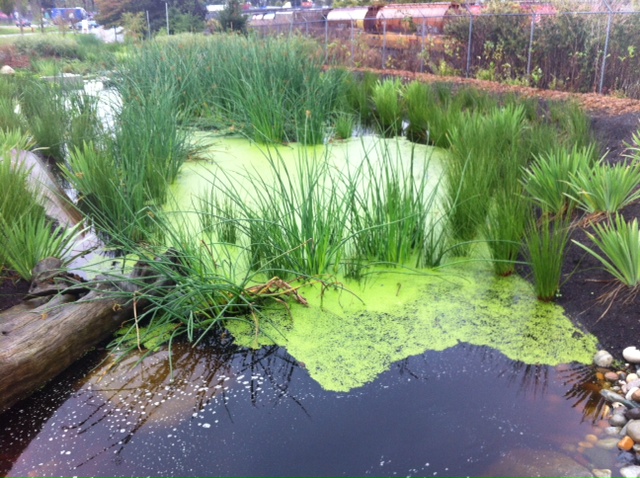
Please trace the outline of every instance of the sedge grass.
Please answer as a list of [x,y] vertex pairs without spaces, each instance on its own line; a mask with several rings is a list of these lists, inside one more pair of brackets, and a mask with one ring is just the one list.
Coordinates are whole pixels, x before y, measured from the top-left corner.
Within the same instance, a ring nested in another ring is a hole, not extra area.
[[3,220],[0,224],[3,226],[0,235],[0,260],[17,273],[25,280],[31,281],[33,268],[42,260],[48,257],[54,257],[62,259],[70,259],[68,256],[79,236],[83,231],[80,224],[70,229],[66,230],[59,226],[54,228],[48,219],[43,216],[37,216],[26,214],[15,220],[11,224]]
[[402,132],[402,123],[404,110],[403,99],[403,87],[402,82],[398,79],[387,79],[382,81],[378,81],[372,91],[372,100],[375,107],[375,113],[378,130],[381,135],[385,137],[399,136]]
[[497,193],[492,206],[488,213],[486,222],[481,229],[484,237],[487,241],[491,256],[491,261],[496,275],[507,276],[515,272],[515,267],[519,258],[527,225],[531,212],[528,200],[522,192],[518,193],[503,191]]
[[637,218],[627,223],[621,215],[616,214],[610,222],[593,224],[593,233],[587,232],[587,235],[600,252],[574,240],[573,242],[586,251],[600,262],[606,271],[612,275],[615,279],[628,288],[637,290],[640,285],[640,233]]
[[380,262],[390,265],[405,265],[412,259],[416,259],[416,265],[423,265],[427,262],[439,263],[444,253],[438,248],[442,245],[432,242],[440,225],[431,218],[437,203],[438,186],[428,189],[428,168],[429,158],[421,158],[417,156],[415,147],[412,147],[407,159],[400,150],[399,144],[395,143],[396,149],[385,142],[381,142],[375,155],[370,152],[366,152],[362,165],[357,173],[349,177],[349,184],[358,186],[350,188],[355,192],[351,221],[351,227],[354,232],[356,256],[370,262]]
[[580,171],[590,171],[593,154],[593,146],[582,148],[575,146],[571,149],[561,148],[535,158],[531,165],[527,168],[524,174],[525,188],[530,197],[543,212],[556,215],[570,213],[574,208],[576,204],[572,196],[571,178]]
[[559,291],[562,275],[562,268],[566,247],[568,243],[570,234],[570,219],[563,216],[557,216],[553,218],[549,216],[543,216],[539,221],[531,220],[525,239],[525,253],[533,274],[535,293],[539,300],[546,301],[553,301]]
[[623,164],[608,165],[602,160],[589,169],[580,169],[571,174],[570,183],[571,191],[570,196],[577,204],[579,208],[590,214],[604,213],[611,214],[619,211],[626,206],[640,199],[640,191],[638,187],[640,183],[640,160],[627,165]]
[[29,151],[33,146],[32,140],[18,130],[0,130],[0,189],[2,193],[0,197],[0,216],[5,224],[12,225],[23,216],[44,217],[44,209],[39,200],[38,192],[31,187],[28,179],[29,175],[29,170],[20,163],[13,163],[12,158],[21,151]]

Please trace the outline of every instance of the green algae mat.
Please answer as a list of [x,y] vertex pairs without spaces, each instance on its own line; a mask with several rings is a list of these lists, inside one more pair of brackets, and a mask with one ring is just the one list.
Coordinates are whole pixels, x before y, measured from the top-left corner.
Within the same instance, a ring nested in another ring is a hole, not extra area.
[[577,329],[558,306],[538,301],[530,284],[520,277],[496,278],[489,267],[467,264],[447,267],[437,272],[420,274],[381,273],[362,286],[350,285],[348,291],[327,290],[323,294],[318,284],[300,290],[311,306],[291,305],[291,314],[272,314],[261,322],[257,338],[253,328],[244,323],[234,322],[228,326],[239,343],[248,346],[275,344],[286,348],[293,357],[304,364],[313,378],[326,390],[345,392],[368,383],[390,367],[392,363],[429,350],[441,351],[462,342],[497,349],[511,359],[529,364],[554,365],[572,362],[590,363],[597,348],[597,339]]

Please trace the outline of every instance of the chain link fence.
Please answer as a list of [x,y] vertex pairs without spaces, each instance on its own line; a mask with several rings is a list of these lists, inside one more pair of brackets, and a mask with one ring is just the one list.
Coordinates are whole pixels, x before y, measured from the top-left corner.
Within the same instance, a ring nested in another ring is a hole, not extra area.
[[640,99],[640,12],[628,7],[604,2],[573,4],[571,10],[545,3],[512,3],[486,6],[449,4],[431,4],[341,9],[283,10],[252,13],[249,26],[259,35],[300,35],[316,38],[323,46],[327,62],[351,66],[426,72],[444,76],[464,76],[519,85],[579,92],[596,92]]

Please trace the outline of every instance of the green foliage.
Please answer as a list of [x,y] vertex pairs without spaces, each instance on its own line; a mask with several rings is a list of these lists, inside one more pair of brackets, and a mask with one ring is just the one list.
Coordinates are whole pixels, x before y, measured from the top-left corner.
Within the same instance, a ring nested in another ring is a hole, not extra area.
[[379,132],[384,136],[388,137],[399,136],[402,132],[402,122],[404,110],[403,99],[402,100],[404,88],[400,79],[388,79],[377,82],[372,91],[372,100],[375,107],[375,115]]
[[20,163],[12,162],[13,151],[29,151],[33,146],[31,139],[18,130],[3,130],[0,133],[0,189],[3,193],[0,197],[0,217],[5,224],[14,224],[23,216],[44,217],[44,208],[40,205],[37,195],[30,186],[28,179],[29,171]]
[[609,165],[602,160],[589,169],[579,169],[572,174],[570,183],[571,191],[571,197],[578,205],[582,209],[588,213],[593,214],[601,212],[611,214],[640,199],[640,191],[638,187],[640,183],[640,162],[636,161],[628,165],[623,164]]
[[611,223],[597,224],[593,225],[594,233],[586,232],[589,238],[601,252],[601,254],[579,242],[572,241],[598,260],[609,273],[621,283],[632,289],[640,286],[640,233],[637,218],[627,223],[622,216],[616,214]]
[[65,99],[62,85],[55,83],[51,83],[35,78],[26,78],[21,82],[19,100],[22,113],[25,117],[32,135],[38,147],[42,148],[45,155],[57,161],[63,161],[65,156],[64,148],[66,131],[69,120],[69,115],[65,106]]
[[525,172],[525,186],[527,192],[536,204],[545,213],[556,214],[569,214],[575,206],[575,201],[571,196],[572,189],[571,184],[572,177],[579,171],[590,171],[594,151],[594,147],[582,148],[574,147],[570,150],[560,148],[546,154],[536,157],[534,161]]
[[65,259],[71,251],[76,240],[82,232],[80,225],[65,231],[60,225],[54,228],[48,219],[43,216],[26,214],[11,223],[1,220],[2,230],[0,234],[0,261],[5,263],[10,268],[15,271],[24,279],[28,281],[32,280],[32,270],[40,261],[48,257],[53,257]]
[[566,247],[570,236],[570,219],[559,216],[552,218],[548,216],[543,216],[538,223],[532,220],[525,238],[525,252],[533,273],[535,291],[539,300],[550,301],[554,300],[559,290]]
[[226,4],[224,9],[219,13],[218,20],[221,27],[224,32],[237,32],[246,33],[247,29],[248,15],[243,14],[242,5],[239,0],[229,0]]

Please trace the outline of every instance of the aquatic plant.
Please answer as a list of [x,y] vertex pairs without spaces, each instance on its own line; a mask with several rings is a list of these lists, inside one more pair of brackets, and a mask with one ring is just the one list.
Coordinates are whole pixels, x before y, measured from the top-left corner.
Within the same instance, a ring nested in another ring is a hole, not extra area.
[[570,236],[570,219],[563,216],[557,216],[553,218],[548,216],[543,216],[539,221],[531,220],[525,239],[525,253],[532,271],[536,296],[543,301],[550,301],[554,300],[559,290],[566,247]]
[[399,136],[402,132],[402,123],[404,110],[403,99],[403,86],[400,79],[387,79],[377,82],[372,91],[372,99],[375,109],[376,125],[380,134],[386,137]]
[[570,185],[571,189],[570,196],[580,208],[590,214],[603,213],[611,214],[640,199],[640,191],[638,187],[640,183],[640,161],[635,161],[630,164],[620,164],[610,165],[601,160],[590,168],[579,169],[571,174]]
[[[238,227],[250,241],[253,269],[266,269],[269,275],[277,275],[283,278],[301,275],[314,276],[337,273],[343,256],[345,242],[349,234],[348,228],[349,208],[354,200],[354,185],[343,186],[330,175],[327,161],[301,150],[301,154],[293,170],[287,165],[277,151],[270,148],[267,153],[268,172],[247,173],[243,179],[245,186],[236,185],[232,178],[216,182],[215,187],[236,210],[242,219],[238,221]],[[246,201],[247,196],[251,198],[251,202]]]
[[25,117],[31,134],[38,147],[42,148],[43,154],[61,163],[65,156],[65,136],[69,119],[68,113],[66,109],[62,85],[55,82],[51,83],[35,78],[27,77],[20,84],[20,91],[19,100],[22,113]]
[[433,217],[438,201],[438,183],[429,185],[428,166],[429,158],[418,157],[414,146],[408,154],[401,152],[399,143],[389,145],[385,142],[379,142],[373,151],[366,151],[361,166],[357,171],[346,179],[355,193],[350,222],[354,237],[356,256],[369,261],[379,261],[389,265],[405,265],[412,259],[416,260],[416,266],[428,262],[434,265],[439,264],[444,254],[444,244],[434,239],[442,232],[442,225]]
[[352,136],[355,125],[355,121],[354,116],[350,113],[343,112],[337,114],[333,123],[334,135],[335,139],[348,139]]
[[600,251],[600,254],[594,249],[574,240],[572,241],[586,251],[600,262],[606,271],[612,275],[623,287],[616,287],[604,297],[612,301],[624,288],[628,289],[627,301],[635,299],[640,288],[640,233],[637,219],[627,222],[621,215],[617,214],[610,222],[593,224],[594,233],[586,232],[589,238]]
[[0,233],[0,262],[4,263],[11,269],[15,271],[24,279],[28,281],[32,279],[33,268],[42,260],[48,257],[54,257],[66,260],[71,259],[68,257],[77,239],[83,232],[81,224],[66,230],[60,226],[53,227],[52,222],[42,215],[26,214],[10,223],[0,218],[2,229]]
[[517,192],[501,190],[497,193],[491,208],[488,213],[486,222],[481,227],[482,234],[488,245],[494,270],[497,275],[506,276],[515,272],[515,267],[519,258],[526,229],[531,214],[531,210],[529,201],[522,191]]
[[33,147],[33,142],[31,138],[18,130],[8,130],[0,129],[0,190],[2,194],[0,198],[0,217],[5,223],[10,225],[15,223],[22,217],[26,216],[39,217],[44,217],[44,209],[38,199],[38,192],[31,187],[28,180],[29,170],[19,162],[13,162],[12,158],[21,151],[30,151]]
[[579,171],[590,171],[594,147],[580,148],[575,146],[571,149],[560,148],[543,155],[537,156],[524,173],[525,189],[536,204],[543,212],[553,214],[569,214],[575,206],[575,200],[571,195],[572,191],[571,182],[573,176]]

